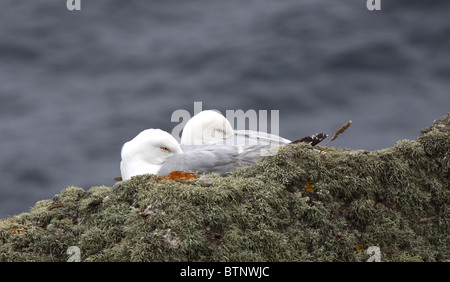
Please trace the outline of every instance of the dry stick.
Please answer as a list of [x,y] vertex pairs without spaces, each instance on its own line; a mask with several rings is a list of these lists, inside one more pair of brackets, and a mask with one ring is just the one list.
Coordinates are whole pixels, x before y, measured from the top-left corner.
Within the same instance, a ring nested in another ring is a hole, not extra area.
[[332,138],[324,145],[327,146],[328,144],[328,143],[334,140],[338,137],[338,135],[342,133],[351,125],[352,121],[351,120],[349,121],[336,131]]

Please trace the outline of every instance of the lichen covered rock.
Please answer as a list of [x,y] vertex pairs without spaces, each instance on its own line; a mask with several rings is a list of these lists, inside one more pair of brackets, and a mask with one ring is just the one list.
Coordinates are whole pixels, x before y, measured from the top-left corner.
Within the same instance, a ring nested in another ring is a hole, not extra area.
[[69,187],[53,198],[40,201],[28,212],[0,221],[0,261],[68,261],[67,249],[72,246],[80,248],[80,261],[366,261],[370,258],[366,251],[370,246],[379,247],[382,261],[450,261],[450,151],[449,114],[427,129],[415,140],[402,140],[390,148],[373,152],[300,144],[282,147],[275,156],[266,157],[257,166],[242,168],[225,177],[214,173],[182,180],[162,179],[155,175],[143,175],[118,183],[112,187],[99,186],[86,189]]

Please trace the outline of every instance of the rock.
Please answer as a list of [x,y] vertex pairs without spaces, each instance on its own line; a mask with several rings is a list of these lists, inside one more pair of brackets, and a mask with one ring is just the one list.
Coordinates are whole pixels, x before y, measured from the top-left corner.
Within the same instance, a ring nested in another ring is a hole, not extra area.
[[67,249],[72,246],[79,248],[81,261],[338,261],[368,261],[371,256],[367,251],[376,249],[381,261],[449,261],[450,199],[450,139],[449,114],[423,130],[416,140],[400,140],[393,147],[373,152],[300,144],[281,147],[276,155],[266,157],[257,165],[239,169],[225,177],[215,174],[207,174],[187,180],[159,178],[154,175],[142,175],[116,184],[112,187],[100,186],[87,190],[77,187],[66,188],[53,198],[37,202],[31,210],[0,221],[0,261],[68,261]]
[[448,112],[447,115],[440,118],[434,121],[433,125],[427,127],[421,130],[421,135],[423,135],[430,132],[433,129],[440,130],[438,131],[450,133],[450,112]]

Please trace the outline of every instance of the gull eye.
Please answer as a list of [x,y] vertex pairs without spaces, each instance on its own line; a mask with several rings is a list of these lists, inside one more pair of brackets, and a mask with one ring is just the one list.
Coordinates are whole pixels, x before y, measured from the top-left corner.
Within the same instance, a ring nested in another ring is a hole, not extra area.
[[161,150],[165,152],[170,152],[170,150],[166,147],[160,147]]
[[222,129],[216,129],[217,132],[222,133],[225,131]]

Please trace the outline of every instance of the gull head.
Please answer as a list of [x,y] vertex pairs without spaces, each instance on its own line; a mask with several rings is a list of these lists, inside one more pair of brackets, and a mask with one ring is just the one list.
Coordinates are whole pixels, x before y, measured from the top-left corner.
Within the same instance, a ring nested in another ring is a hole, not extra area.
[[212,110],[205,110],[192,117],[186,124],[183,130],[181,140],[181,144],[186,145],[195,145],[219,143],[224,141],[233,136],[235,133],[230,123],[224,116],[217,112]]
[[182,153],[182,149],[174,137],[168,133],[159,129],[146,129],[140,133],[134,138],[123,145],[121,153],[121,157],[122,159],[120,167],[123,180],[127,180],[133,176],[147,173],[156,174],[163,163],[169,158],[178,153]]

